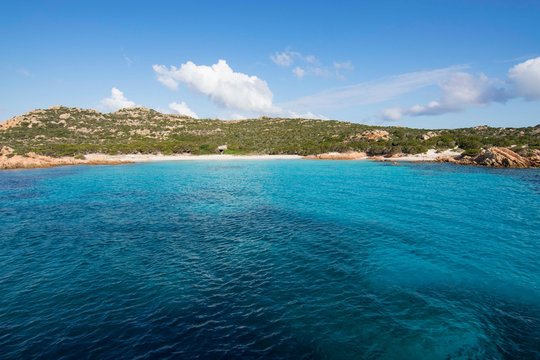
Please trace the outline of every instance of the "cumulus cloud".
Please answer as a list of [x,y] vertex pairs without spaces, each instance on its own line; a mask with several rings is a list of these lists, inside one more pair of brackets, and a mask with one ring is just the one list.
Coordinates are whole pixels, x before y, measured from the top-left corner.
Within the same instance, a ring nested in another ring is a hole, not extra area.
[[101,100],[101,104],[106,110],[111,111],[115,111],[124,108],[137,107],[136,103],[127,99],[124,95],[124,93],[114,86],[111,90],[111,96],[107,98]]
[[153,69],[157,75],[158,80],[164,85],[172,89],[177,89],[181,82],[190,88],[209,97],[214,103],[225,108],[260,113],[271,113],[276,111],[272,103],[273,95],[265,81],[255,76],[250,76],[243,73],[233,71],[225,60],[220,60],[212,66],[201,65],[197,65],[190,61],[183,64],[178,68],[174,66],[154,65]]
[[[315,113],[303,107],[300,112],[293,106],[278,106],[273,103],[273,95],[266,82],[260,78],[233,71],[224,60],[220,60],[215,64],[210,66],[202,65],[197,65],[190,61],[183,64],[179,67],[159,65],[154,65],[153,69],[157,76],[158,81],[170,89],[175,90],[183,83],[193,90],[209,97],[213,102],[222,107],[234,111],[232,117],[236,119],[245,118],[252,118],[263,115],[296,118],[327,119],[324,115]],[[194,117],[199,117],[183,102],[169,104],[169,109],[177,113],[183,114]],[[293,70],[298,77],[304,76],[304,68],[297,66]]]
[[530,100],[540,100],[540,57],[536,57],[516,65],[509,70],[508,76],[512,84],[515,88],[516,94]]
[[198,119],[199,118],[197,114],[189,108],[187,104],[184,102],[179,103],[175,102],[169,104],[169,109],[178,114],[188,116],[192,118]]

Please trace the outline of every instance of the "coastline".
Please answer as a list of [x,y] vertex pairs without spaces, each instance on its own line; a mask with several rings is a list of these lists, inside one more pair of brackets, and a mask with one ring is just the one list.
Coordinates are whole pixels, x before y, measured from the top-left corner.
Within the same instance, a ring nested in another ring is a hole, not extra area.
[[86,154],[84,158],[66,157],[52,157],[30,153],[23,156],[19,155],[9,156],[0,153],[0,170],[34,169],[41,168],[46,168],[62,166],[87,165],[118,165],[134,163],[172,161],[221,161],[244,160],[293,160],[304,159],[299,155],[202,155],[180,154],[173,155],[151,154],[124,154],[118,155],[96,154]]
[[[117,165],[135,163],[171,161],[225,161],[248,160],[319,160],[342,161],[367,161],[390,162],[396,165],[401,162],[443,162],[461,165],[520,168],[538,167],[539,158],[534,157],[532,162],[523,162],[527,160],[512,152],[510,157],[502,158],[497,158],[501,153],[501,148],[491,148],[491,153],[484,154],[479,157],[482,161],[477,158],[462,157],[461,152],[452,149],[443,151],[429,150],[425,153],[411,155],[407,154],[396,154],[392,156],[370,156],[362,152],[332,152],[306,156],[296,155],[270,155],[266,154],[248,155],[215,154],[205,155],[179,154],[170,155],[156,154],[129,154],[111,155],[99,153],[88,154],[81,158],[69,157],[52,157],[30,153],[23,156],[0,153],[0,170],[29,169],[76,165]],[[510,164],[503,161],[511,159],[514,155],[518,157]],[[506,154],[510,150],[506,149]]]
[[377,156],[370,157],[372,160],[379,161],[402,162],[439,162],[445,159],[457,157],[462,153],[454,150],[446,150],[438,152],[436,150],[430,149],[425,153],[410,155],[405,155],[389,157]]
[[320,160],[367,160],[385,162],[441,162],[447,160],[445,159],[460,157],[461,152],[449,149],[450,150],[439,151],[431,149],[424,153],[411,155],[407,154],[398,154],[391,156],[370,156],[363,152],[353,152],[355,151],[341,153],[339,152],[332,152],[314,155],[309,155],[304,157],[305,159]]
[[297,155],[231,155],[225,154],[221,155],[217,154],[213,155],[202,155],[180,154],[171,155],[153,154],[126,154],[118,155],[96,154],[85,154],[85,160],[90,161],[110,161],[124,163],[152,162],[169,161],[219,161],[242,160],[280,160],[301,159],[304,157]]
[[440,156],[453,156],[460,153],[452,152],[448,152],[436,153],[434,150],[427,153],[397,157],[368,156],[363,153],[328,153],[310,156],[292,155],[235,155],[221,154],[203,155],[181,154],[170,155],[156,154],[128,154],[112,155],[96,153],[84,155],[84,158],[66,157],[52,157],[30,153],[24,156],[19,155],[11,156],[0,156],[0,170],[29,169],[79,165],[118,165],[134,163],[170,161],[225,161],[248,160],[311,160],[309,159],[322,160],[355,161],[380,161],[427,162],[432,162],[439,161]]

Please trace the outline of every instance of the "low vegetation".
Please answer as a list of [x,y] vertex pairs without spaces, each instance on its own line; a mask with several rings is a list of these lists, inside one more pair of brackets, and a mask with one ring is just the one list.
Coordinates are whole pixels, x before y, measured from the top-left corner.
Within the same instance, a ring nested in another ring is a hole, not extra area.
[[305,155],[329,152],[363,151],[371,155],[386,155],[400,153],[414,154],[421,153],[433,148],[443,150],[457,147],[464,150],[467,155],[475,155],[483,148],[492,146],[509,147],[522,154],[540,148],[540,125],[524,128],[497,128],[482,126],[472,128],[445,130],[433,130],[393,127],[369,126],[355,123],[325,120],[268,118],[234,121],[226,121],[207,119],[197,119],[176,115],[162,114],[153,110],[141,108],[124,109],[113,113],[102,113],[92,110],[62,107],[54,107],[47,109],[34,111],[14,118],[0,125],[0,148],[7,145],[18,154],[34,153],[51,156],[81,156],[88,153],[123,154],[132,153],[155,153],[170,154],[179,153],[208,154],[215,153],[218,146],[228,144],[226,153],[237,154],[292,154]]

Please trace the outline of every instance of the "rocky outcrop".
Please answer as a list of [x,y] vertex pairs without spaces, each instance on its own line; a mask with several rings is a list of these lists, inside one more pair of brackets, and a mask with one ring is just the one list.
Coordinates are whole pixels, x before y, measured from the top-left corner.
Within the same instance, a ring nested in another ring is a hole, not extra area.
[[432,131],[430,131],[426,133],[421,135],[420,138],[425,141],[435,137],[439,136],[439,133]]
[[479,131],[484,131],[489,129],[490,128],[486,125],[479,125],[481,126],[477,126],[473,128],[474,130]]
[[330,160],[352,160],[365,159],[367,158],[367,154],[363,152],[354,152],[352,151],[350,152],[341,153],[337,152],[331,152],[313,155],[309,155],[304,158],[306,159]]
[[366,140],[371,141],[388,140],[390,139],[390,135],[388,131],[376,129],[377,130],[367,130],[361,133],[351,136],[349,140],[352,141],[357,141]]
[[0,124],[0,131],[6,130],[16,127],[20,125],[24,119],[24,117],[22,116],[18,116],[1,123]]
[[540,167],[540,150],[533,150],[531,154],[528,158],[529,161],[531,166],[534,167]]
[[3,146],[0,150],[0,157],[6,157],[12,155],[14,152],[15,151],[11,148],[6,146]]
[[58,158],[40,155],[31,152],[24,155],[17,155],[13,153],[13,149],[4,146],[0,151],[0,169],[19,169],[42,168],[69,165],[79,165],[83,164],[92,165],[111,165],[125,163],[125,161],[110,161],[106,160],[100,161],[82,159],[78,159],[73,157],[58,157]]
[[141,107],[129,107],[125,108],[121,108],[114,113],[120,115],[125,115],[133,117],[137,117],[146,116],[153,114],[158,114],[155,110],[147,108]]
[[519,168],[540,167],[540,150],[533,150],[530,156],[523,156],[507,148],[499,147],[492,147],[487,149],[483,149],[477,156],[472,157],[468,156],[454,157],[449,157],[438,159],[442,162],[449,162],[464,165],[476,165],[492,167],[507,168]]
[[503,167],[522,168],[526,168],[530,166],[529,160],[511,150],[506,148],[496,147],[491,147],[491,148],[482,150],[481,153],[472,159],[475,164],[479,165],[495,167]]
[[372,130],[370,131],[364,131],[362,134],[363,138],[367,140],[377,140],[375,141],[382,140],[388,140],[390,139],[390,135],[388,131],[382,130]]

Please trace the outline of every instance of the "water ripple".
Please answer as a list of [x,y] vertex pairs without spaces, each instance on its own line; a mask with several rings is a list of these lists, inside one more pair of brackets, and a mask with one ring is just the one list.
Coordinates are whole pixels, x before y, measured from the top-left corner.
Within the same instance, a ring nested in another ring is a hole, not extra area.
[[397,167],[365,162],[318,162],[282,161],[272,162],[138,164],[124,167],[81,167],[0,173],[0,322],[0,358],[12,359],[27,358],[117,358],[434,359],[540,359],[540,243],[540,199],[536,184],[540,176],[538,170],[504,171],[422,163]]

